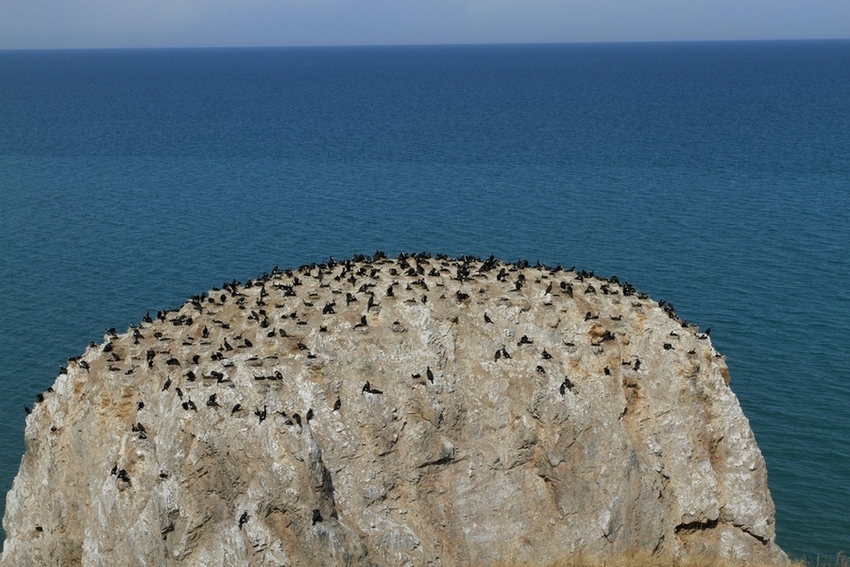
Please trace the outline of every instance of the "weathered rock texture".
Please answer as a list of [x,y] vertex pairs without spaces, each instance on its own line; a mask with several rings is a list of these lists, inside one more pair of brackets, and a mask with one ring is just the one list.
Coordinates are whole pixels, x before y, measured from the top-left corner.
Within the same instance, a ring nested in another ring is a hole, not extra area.
[[765,464],[729,382],[727,367],[706,336],[676,318],[671,306],[651,300],[630,286],[571,271],[488,261],[420,257],[389,259],[379,255],[270,274],[244,285],[228,285],[93,346],[68,366],[27,419],[25,456],[7,501],[3,565],[484,565],[509,559],[541,564],[581,551],[608,555],[636,548],[682,557],[708,551],[724,557],[783,562],[786,557],[774,543],[774,507],[767,488]]

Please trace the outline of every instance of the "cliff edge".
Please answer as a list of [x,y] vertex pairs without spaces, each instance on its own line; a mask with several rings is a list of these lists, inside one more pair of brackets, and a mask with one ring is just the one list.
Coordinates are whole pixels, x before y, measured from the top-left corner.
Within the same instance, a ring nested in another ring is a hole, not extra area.
[[488,259],[402,256],[394,260],[379,254],[267,274],[244,284],[232,282],[119,333],[113,331],[69,363],[27,418],[24,456],[8,500],[3,524],[7,534],[0,565],[486,565],[502,560],[544,564],[582,551],[603,556],[639,549],[678,559],[713,553],[722,558],[783,563],[788,558],[774,543],[774,513],[764,460],[729,383],[728,369],[707,335],[677,318],[670,304],[655,302],[628,284],[582,272]]

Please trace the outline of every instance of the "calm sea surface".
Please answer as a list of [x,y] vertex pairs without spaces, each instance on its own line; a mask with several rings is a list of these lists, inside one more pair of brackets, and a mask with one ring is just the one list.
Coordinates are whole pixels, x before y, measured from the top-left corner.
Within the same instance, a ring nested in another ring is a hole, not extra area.
[[360,253],[421,251],[535,260],[617,275],[657,298],[672,302],[682,317],[712,330],[713,343],[728,359],[736,392],[768,463],[770,488],[776,502],[778,543],[794,556],[850,552],[850,289],[850,42],[791,42],[443,47],[0,52],[0,494],[9,490],[23,453],[24,406],[54,382],[59,366],[113,326],[123,331],[149,311],[177,307],[189,297],[234,278],[244,280],[271,270]]

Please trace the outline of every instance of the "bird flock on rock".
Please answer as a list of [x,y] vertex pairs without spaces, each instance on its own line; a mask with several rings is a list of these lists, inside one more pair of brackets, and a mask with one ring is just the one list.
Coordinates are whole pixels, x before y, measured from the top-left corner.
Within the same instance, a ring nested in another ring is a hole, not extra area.
[[[518,261],[509,264],[494,258],[432,256],[422,253],[391,258],[379,251],[372,256],[358,255],[343,261],[333,260],[283,271],[279,267],[243,284],[234,280],[193,297],[180,309],[147,314],[124,334],[108,328],[102,345],[92,343],[84,355],[70,358],[59,374],[67,374],[72,367],[88,376],[129,377],[143,374],[161,382],[157,389],[161,402],[170,398],[190,416],[202,412],[222,412],[229,418],[252,412],[259,426],[277,415],[286,427],[304,428],[320,414],[327,416],[343,411],[349,400],[338,391],[331,408],[272,408],[271,416],[268,405],[245,408],[233,381],[249,368],[250,380],[260,385],[286,381],[290,367],[282,363],[296,357],[306,365],[326,355],[316,337],[328,333],[367,333],[376,326],[389,323],[393,331],[404,327],[402,320],[384,321],[380,314],[391,304],[427,307],[450,305],[452,325],[462,325],[473,316],[478,323],[492,329],[504,324],[490,302],[484,312],[464,308],[480,302],[479,295],[494,287],[503,297],[530,300],[555,309],[564,301],[589,306],[582,319],[588,324],[590,346],[600,351],[620,337],[624,313],[608,315],[606,324],[593,297],[616,295],[625,308],[641,309],[652,304],[647,295],[615,277],[599,278],[592,272]],[[517,342],[493,344],[491,364],[506,364],[521,352],[537,374],[548,375],[558,359],[576,348],[575,338],[556,346],[564,352],[538,347],[534,338],[523,334]],[[437,360],[408,371],[413,384],[433,386],[446,377]],[[154,405],[151,399],[137,400],[131,433],[142,440],[156,434],[141,423]],[[656,305],[682,328],[702,340],[708,337],[711,328],[700,334],[695,326],[679,319],[671,303],[661,300]],[[557,376],[552,386],[559,396],[576,395],[581,388],[577,376]],[[383,397],[387,377],[376,375],[361,386],[361,397]],[[129,473],[116,462],[110,473],[118,483],[133,486]],[[620,364],[634,373],[641,371],[642,359],[635,357]],[[675,350],[680,334],[672,330],[662,349]],[[246,510],[237,518],[239,530],[251,519]],[[311,526],[323,521],[320,509],[312,510]],[[52,387],[35,399],[41,404]],[[604,367],[604,376],[613,375],[609,365]],[[168,479],[168,472],[162,471],[159,478]]]

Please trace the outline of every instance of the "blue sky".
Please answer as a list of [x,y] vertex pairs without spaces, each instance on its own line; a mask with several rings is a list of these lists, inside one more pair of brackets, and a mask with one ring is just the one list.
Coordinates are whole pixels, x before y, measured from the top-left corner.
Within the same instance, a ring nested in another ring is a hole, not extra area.
[[850,0],[0,0],[0,48],[174,47],[496,43],[634,41],[850,38]]

